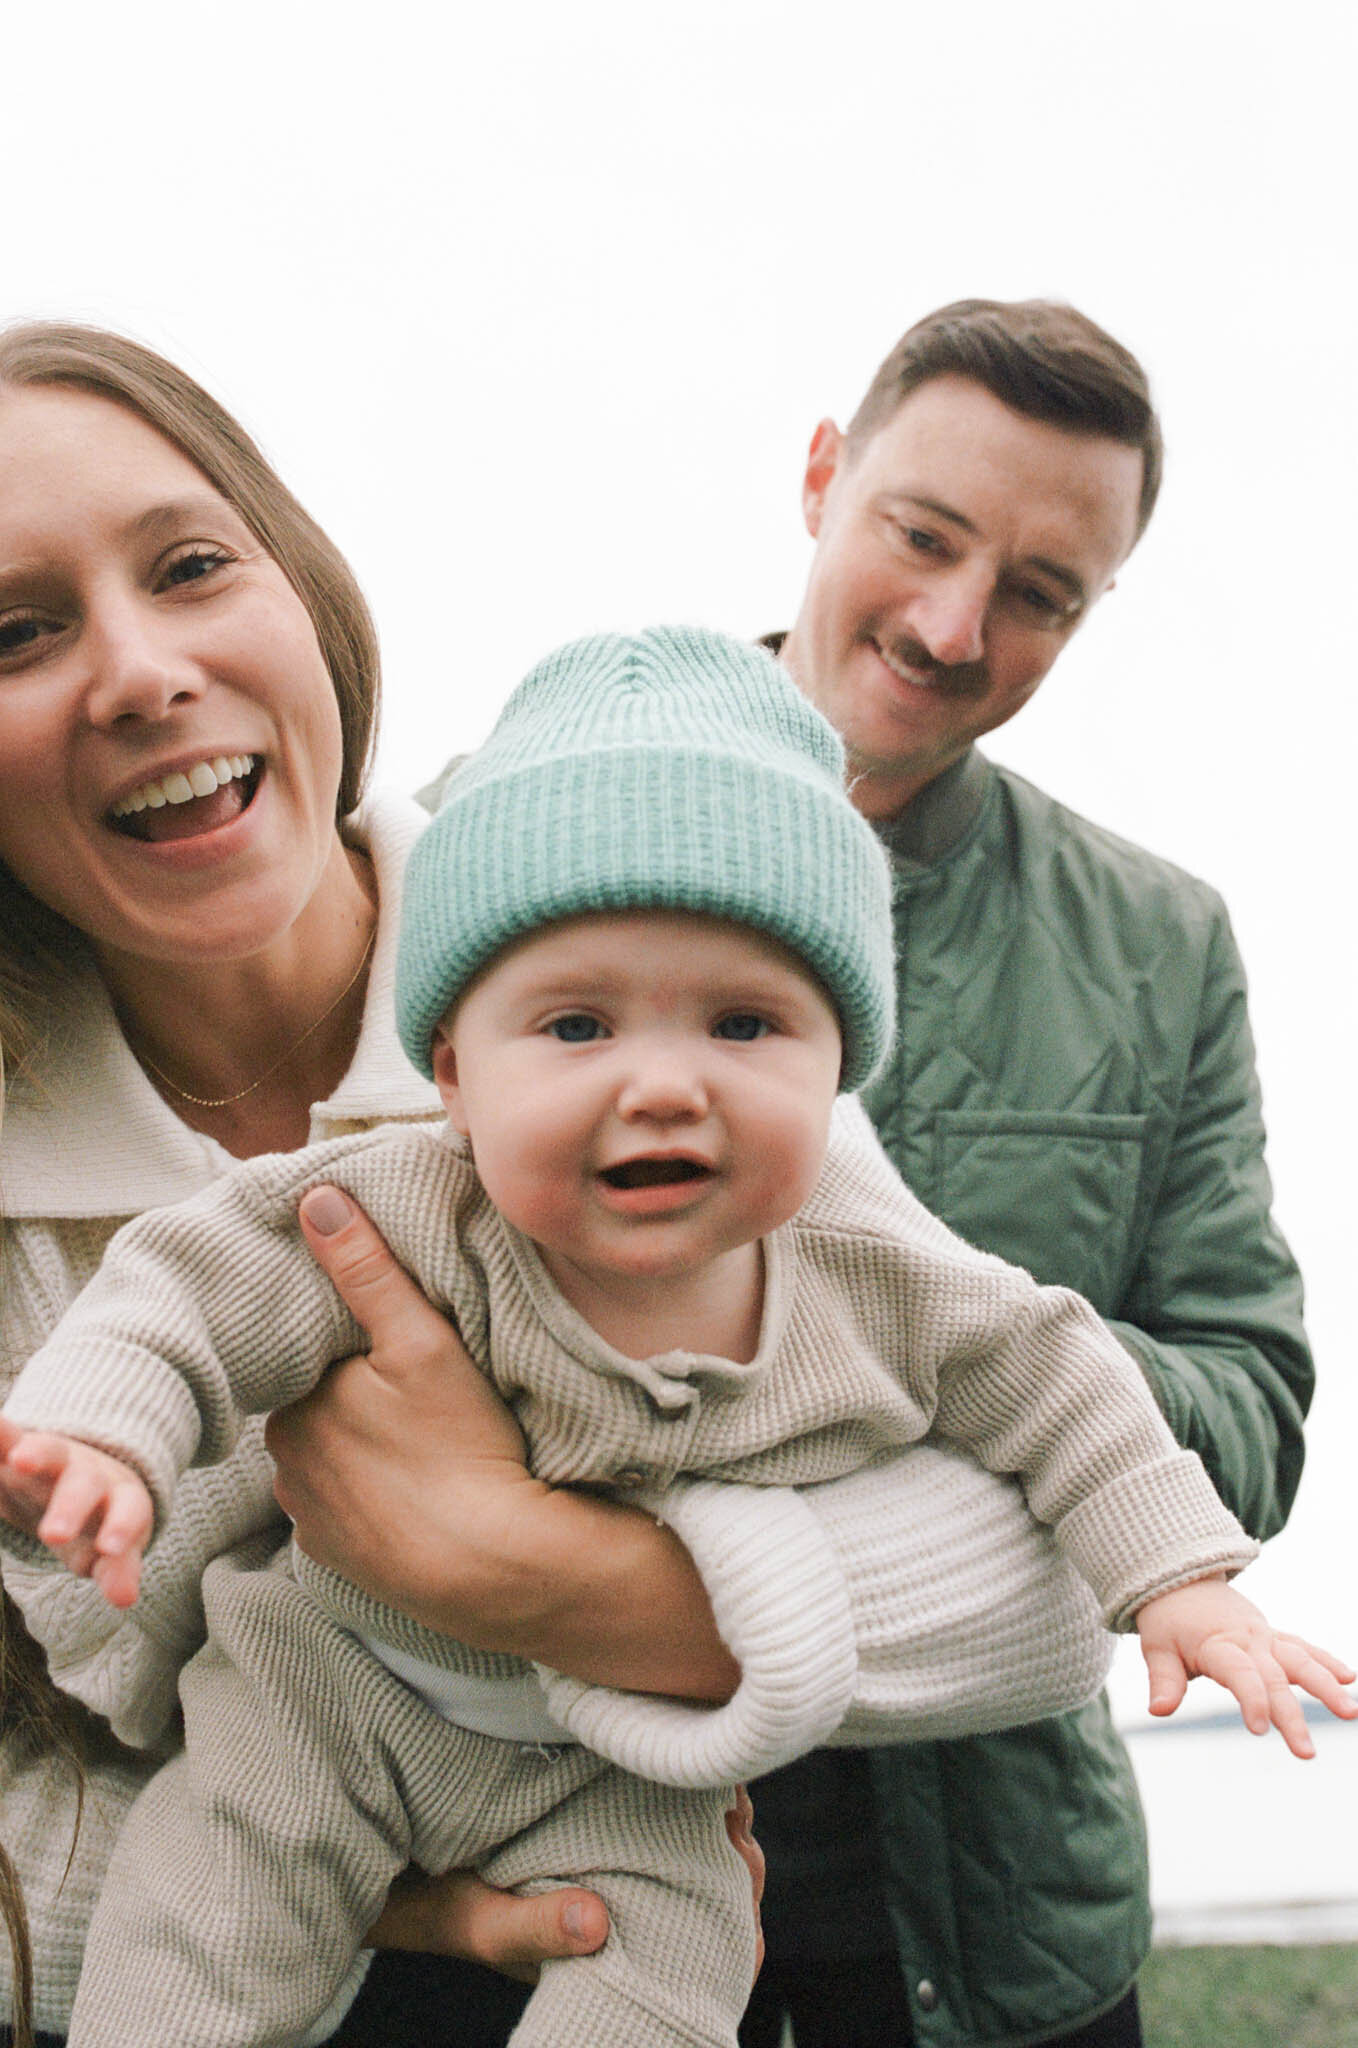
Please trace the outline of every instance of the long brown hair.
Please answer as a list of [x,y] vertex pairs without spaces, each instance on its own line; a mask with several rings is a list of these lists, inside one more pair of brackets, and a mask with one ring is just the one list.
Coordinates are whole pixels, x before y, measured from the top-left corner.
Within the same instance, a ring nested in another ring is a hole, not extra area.
[[[287,576],[309,613],[335,689],[344,748],[337,811],[341,819],[356,807],[370,763],[378,712],[380,669],[376,631],[358,584],[340,552],[300,505],[239,423],[188,375],[153,351],[126,337],[99,328],[59,322],[30,322],[0,330],[0,397],[6,388],[61,387],[95,396],[135,413],[190,460],[234,509]],[[79,1707],[50,1683],[44,1657],[6,1593],[0,1600],[0,1724],[7,1743],[30,1757],[44,1755],[75,1773],[78,1833],[85,1780],[84,1722]],[[49,968],[68,954],[76,937],[60,918],[35,901],[0,864],[0,1049],[15,1074],[41,1028],[40,991]],[[13,2048],[32,2048],[32,1950],[20,1876],[0,1843],[0,1906],[13,1960],[14,2007]],[[3,1108],[3,1065],[0,1061],[0,1113]]]

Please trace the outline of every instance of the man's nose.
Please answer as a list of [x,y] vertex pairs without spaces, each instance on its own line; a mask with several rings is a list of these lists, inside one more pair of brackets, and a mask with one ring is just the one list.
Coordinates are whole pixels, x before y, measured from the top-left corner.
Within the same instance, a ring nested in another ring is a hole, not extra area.
[[984,632],[991,592],[989,576],[958,574],[936,580],[916,596],[907,619],[908,626],[937,661],[951,667],[980,660],[984,657]]

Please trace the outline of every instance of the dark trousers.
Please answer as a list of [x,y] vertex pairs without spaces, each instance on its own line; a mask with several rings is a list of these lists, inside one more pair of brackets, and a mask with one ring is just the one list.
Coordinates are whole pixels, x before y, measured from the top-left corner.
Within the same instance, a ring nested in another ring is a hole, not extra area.
[[[519,2019],[531,1989],[476,1965],[413,1954],[384,1952],[377,1955],[363,1987],[328,2048],[503,2048]],[[35,2048],[65,2048],[60,2038],[42,2033],[35,2038]],[[9,2027],[0,2025],[0,2048],[11,2048]]]
[[[361,1993],[332,2042],[331,2048],[503,2048],[529,1996],[529,1990],[476,1965],[451,1963],[429,1957],[380,1955]],[[785,2012],[793,2018],[795,2048],[905,2048],[914,2040],[904,1989],[893,1959],[880,1965],[823,1965],[803,1973],[773,1972],[763,1974],[740,2031],[741,2048],[778,2048]],[[1087,2025],[1044,2042],[1043,2048],[1144,2048],[1134,1990],[1118,2006]],[[38,2035],[35,2048],[64,2048],[57,2036]],[[0,2048],[9,2048],[9,2029],[0,2029]]]
[[[907,2048],[915,2041],[905,1989],[894,1956],[877,1962],[827,1963],[763,1972],[740,2030],[741,2048],[780,2048],[784,2018],[791,2017],[795,2048]],[[1044,2038],[1041,2048],[1144,2048],[1134,1988],[1115,2008],[1073,2031]]]
[[518,2022],[532,1989],[479,1965],[408,1953],[382,1952],[377,1955],[358,1996],[327,2048],[503,2048]]

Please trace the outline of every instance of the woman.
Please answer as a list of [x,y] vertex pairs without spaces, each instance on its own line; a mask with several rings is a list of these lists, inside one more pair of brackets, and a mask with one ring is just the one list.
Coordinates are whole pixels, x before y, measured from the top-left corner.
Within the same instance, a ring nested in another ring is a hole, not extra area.
[[[375,1121],[435,1114],[436,1098],[396,1053],[389,997],[401,870],[420,818],[404,799],[359,803],[377,701],[375,638],[353,576],[235,423],[179,371],[132,343],[91,330],[32,325],[0,336],[0,986],[34,1043],[11,1088],[4,1139],[5,1256],[0,1351],[6,1380],[51,1327],[127,1215],[196,1190],[237,1159]],[[805,1498],[772,1491],[715,1534],[685,1497],[665,1510],[687,1542],[644,1516],[538,1485],[523,1469],[517,1433],[444,1326],[385,1260],[364,1219],[321,1192],[308,1198],[307,1237],[374,1340],[307,1412],[275,1420],[288,1506],[329,1559],[468,1641],[534,1656],[585,1681],[711,1702],[713,1756],[750,1770],[779,1759],[788,1719],[827,1730],[851,1707],[854,1739],[961,1731],[1051,1711],[1089,1692],[1103,1665],[1086,1603],[1004,1487],[929,1451]],[[51,1661],[53,1728],[74,1718],[85,1749],[85,1797],[46,1724],[21,1741],[8,1715],[0,1835],[22,1882],[32,1926],[37,2025],[59,2039],[74,1988],[84,1927],[121,1813],[176,1738],[175,1676],[196,1642],[171,1591],[211,1576],[228,1548],[263,1560],[280,1539],[262,1432],[249,1431],[229,1464],[194,1475],[162,1536],[136,1609],[116,1615],[88,1585],[6,1568],[7,1584]],[[412,1879],[396,1891],[373,1939],[500,1962],[587,1950],[603,1938],[602,1908],[585,1893],[500,1903],[469,1881]],[[471,1993],[437,1986],[430,2018],[379,1968],[339,2039],[433,2040],[443,2010],[471,2042]],[[908,1643],[870,1644],[874,1570],[919,1579],[919,1633]],[[360,1459],[364,1497],[337,1531],[307,1496],[306,1471],[317,1453]],[[880,1503],[884,1550],[866,1565],[842,1559],[835,1530],[866,1486]],[[778,1565],[790,1543],[812,1561],[819,1602],[783,1599]],[[404,1440],[397,1491],[381,1501],[385,1428]],[[689,1549],[712,1579],[720,1633]],[[503,2039],[509,2020],[492,2012],[480,2039]],[[973,1539],[963,1566],[949,1540],[964,1525]]]

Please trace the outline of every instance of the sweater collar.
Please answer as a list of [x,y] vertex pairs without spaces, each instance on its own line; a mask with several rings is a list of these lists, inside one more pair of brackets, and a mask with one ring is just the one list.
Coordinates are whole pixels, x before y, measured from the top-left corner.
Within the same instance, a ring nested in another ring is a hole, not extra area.
[[[238,1163],[219,1143],[182,1123],[151,1084],[125,1042],[99,975],[88,961],[75,968],[61,992],[58,1022],[10,1091],[0,1143],[0,1206],[8,1217],[106,1217],[128,1215],[190,1197]],[[406,1061],[395,1032],[393,992],[402,877],[406,860],[427,818],[413,801],[387,793],[367,801],[346,825],[346,841],[371,855],[378,887],[378,928],[358,1043],[351,1065],[328,1100],[312,1106],[312,1142],[377,1120],[426,1119],[441,1112],[437,1092]]]

